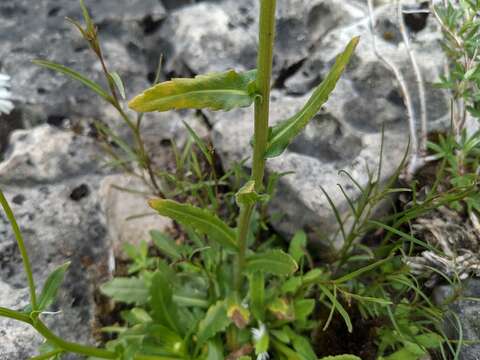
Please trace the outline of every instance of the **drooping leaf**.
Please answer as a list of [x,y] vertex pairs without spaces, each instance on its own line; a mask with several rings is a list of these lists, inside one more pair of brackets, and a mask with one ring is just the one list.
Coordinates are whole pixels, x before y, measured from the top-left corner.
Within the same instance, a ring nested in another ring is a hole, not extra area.
[[165,326],[179,334],[181,333],[181,328],[178,315],[178,309],[173,299],[173,292],[171,286],[163,272],[157,271],[153,276],[151,280],[152,281],[150,289],[150,303],[152,310],[153,317],[155,321]]
[[260,271],[260,272],[272,274],[282,276],[287,276],[293,274],[298,268],[298,266],[294,259],[291,256],[280,250],[271,250],[266,252],[249,256],[247,259],[246,271],[251,272],[255,272]]
[[236,232],[215,215],[210,212],[188,204],[181,204],[172,200],[154,199],[149,202],[150,206],[164,216],[166,216],[184,225],[192,227],[199,232],[207,235],[210,239],[231,250],[236,251],[237,249],[236,238]]
[[38,299],[38,310],[42,311],[52,304],[56,297],[59,289],[62,284],[67,270],[70,264],[71,263],[67,262],[59,267],[50,274],[47,279],[44,285],[41,293]]
[[266,153],[266,157],[275,157],[280,155],[294,138],[302,131],[309,122],[317,113],[330,96],[349,61],[359,41],[359,37],[355,37],[349,43],[343,53],[338,56],[334,65],[325,79],[314,91],[312,95],[303,108],[297,114],[290,118],[273,127],[270,134]]
[[149,292],[144,280],[140,278],[135,277],[131,277],[125,278],[118,277],[103,285],[102,285],[100,289],[102,293],[110,297],[114,300],[119,302],[123,302],[129,304],[133,304],[142,305],[146,303],[148,299]]
[[177,109],[195,109],[228,110],[239,107],[247,107],[251,105],[255,97],[255,88],[256,70],[240,73],[231,70],[223,73],[215,73],[203,75],[199,75],[194,78],[176,78],[156,85],[148,89],[130,101],[129,107],[138,112],[142,112],[165,111]]
[[[334,293],[331,292],[326,286],[319,284],[318,285],[318,286],[323,293],[328,297],[332,304],[332,315],[334,310],[337,310],[344,320],[345,323],[349,332],[352,333],[353,329],[353,326],[350,317],[345,309],[341,303],[337,300],[336,295],[336,289],[334,286]],[[325,327],[326,329],[328,322],[328,320]]]
[[227,315],[227,309],[226,305],[224,301],[220,301],[210,307],[207,312],[204,319],[202,319],[199,323],[197,335],[199,345],[201,345],[213,337],[218,333],[225,330],[229,326],[231,322]]
[[50,69],[68,76],[73,79],[78,81],[89,88],[107,101],[111,103],[111,96],[98,84],[91,80],[90,80],[83,75],[70,68],[56,63],[44,60],[35,60],[32,62],[43,67]]

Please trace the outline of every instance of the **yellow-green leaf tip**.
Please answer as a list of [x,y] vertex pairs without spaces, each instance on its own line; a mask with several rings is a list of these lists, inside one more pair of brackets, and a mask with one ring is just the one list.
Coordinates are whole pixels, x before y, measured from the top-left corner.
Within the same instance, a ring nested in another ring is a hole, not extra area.
[[152,199],[148,200],[149,207],[150,206],[152,209],[156,209],[161,206],[161,204],[163,200],[161,199]]

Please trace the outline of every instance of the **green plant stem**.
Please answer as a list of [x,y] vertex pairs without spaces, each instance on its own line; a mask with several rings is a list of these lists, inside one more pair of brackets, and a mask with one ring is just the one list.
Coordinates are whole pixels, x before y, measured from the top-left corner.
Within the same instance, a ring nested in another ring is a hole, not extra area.
[[48,341],[57,347],[67,352],[75,353],[88,356],[92,356],[107,359],[116,359],[118,355],[114,352],[74,343],[63,340],[53,333],[47,327],[40,319],[33,319],[28,314],[0,307],[0,316],[9,318],[29,324]]
[[24,268],[27,278],[30,296],[30,301],[33,311],[39,310],[38,309],[36,297],[36,289],[32,271],[31,265],[27,251],[24,242],[23,237],[19,228],[12,210],[9,204],[2,191],[0,189],[0,202],[4,210],[13,230],[22,259]]
[[237,260],[237,267],[235,277],[235,289],[239,292],[242,286],[243,270],[245,266],[247,243],[248,233],[250,220],[254,209],[254,205],[245,205],[241,207],[238,224],[238,240],[239,248]]
[[[259,49],[257,63],[258,72],[256,82],[257,91],[259,96],[255,100],[255,116],[253,157],[252,172],[251,176],[255,183],[255,190],[260,193],[263,189],[263,183],[265,168],[265,154],[268,140],[270,95],[275,29],[276,0],[261,0],[259,34]],[[255,204],[241,206],[241,209],[238,222],[238,246],[239,250],[237,260],[235,278],[235,289],[240,292],[247,248],[247,238],[249,227]]]
[[139,153],[138,155],[140,159],[140,164],[147,172],[156,195],[162,198],[165,198],[165,195],[160,188],[157,181],[152,167],[150,158],[147,153],[144,142],[141,135],[140,129],[141,121],[141,116],[138,120],[136,125],[132,122],[119,103],[114,103],[113,105],[127,124],[131,129],[133,133],[135,141],[137,144]]
[[261,0],[259,38],[259,50],[257,64],[258,71],[257,76],[257,90],[260,96],[255,99],[255,123],[253,165],[252,172],[252,178],[255,182],[255,188],[258,193],[263,189],[263,182],[265,166],[265,155],[268,139],[269,114],[271,79],[275,33],[275,24],[276,0]]

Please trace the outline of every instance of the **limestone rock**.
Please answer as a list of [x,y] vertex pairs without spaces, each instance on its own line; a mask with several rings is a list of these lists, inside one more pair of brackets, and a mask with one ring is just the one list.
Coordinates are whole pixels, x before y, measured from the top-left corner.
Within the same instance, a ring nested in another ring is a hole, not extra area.
[[117,254],[121,254],[122,246],[126,243],[137,245],[142,241],[150,241],[149,231],[156,230],[162,231],[173,225],[172,221],[168,218],[162,217],[148,206],[148,201],[151,197],[149,190],[142,181],[131,176],[118,174],[106,177],[101,183],[100,196],[102,200],[102,207],[106,217],[108,231],[114,250]]
[[[104,119],[103,108],[108,106],[97,95],[78,83],[64,76],[42,68],[32,63],[33,59],[47,59],[73,68],[93,80],[105,85],[100,65],[90,52],[87,45],[72,25],[65,21],[65,16],[81,21],[82,17],[78,1],[59,2],[54,0],[18,1],[0,1],[0,28],[2,32],[2,45],[0,49],[0,70],[12,76],[12,91],[17,109],[25,126],[30,126],[47,122],[54,125],[63,125],[69,120],[74,122],[87,119]],[[165,9],[158,0],[116,0],[96,1],[85,1],[98,25],[104,53],[110,70],[118,72],[124,80],[128,97],[131,97],[149,85],[148,75],[157,65],[150,61],[151,57],[157,59],[156,50],[146,51],[145,47],[149,31],[149,24],[155,24],[166,16]]]
[[[461,360],[477,360],[480,352],[480,346],[477,342],[480,337],[480,308],[479,304],[476,300],[480,295],[480,280],[474,278],[466,280],[462,285],[462,290],[461,295],[457,300],[451,301],[457,292],[452,286],[448,285],[438,286],[434,291],[434,298],[437,304],[442,305],[446,303],[451,313],[447,312],[447,316],[444,322],[444,329],[447,336],[451,339],[458,339],[458,326],[462,326],[463,344],[459,358]],[[473,344],[464,344],[470,340],[474,342]]]
[[[361,35],[361,42],[351,62],[325,106],[282,156],[269,161],[267,171],[282,173],[290,171],[295,173],[281,178],[277,195],[272,202],[272,210],[280,213],[282,217],[276,224],[276,228],[288,235],[301,227],[306,227],[314,238],[321,239],[326,237],[338,228],[333,212],[321,188],[328,193],[341,212],[348,211],[348,203],[336,184],[341,184],[352,199],[358,198],[359,192],[345,176],[338,174],[340,170],[348,172],[363,186],[367,181],[367,165],[370,170],[378,168],[382,127],[385,128],[385,147],[382,170],[382,181],[388,179],[399,165],[407,149],[408,132],[406,111],[395,77],[373,54],[367,17],[360,17],[361,7],[339,2],[331,5],[339,13],[343,7],[348,15],[344,26],[330,29],[313,48],[311,55],[293,75],[285,80],[285,89],[273,93],[271,118],[273,124],[296,113],[307,100],[313,88],[323,79],[339,54],[352,37]],[[448,113],[447,98],[443,92],[434,88],[433,84],[441,73],[443,55],[438,43],[438,34],[432,24],[416,34],[413,40],[416,53],[426,82],[429,122],[431,129],[445,123]],[[250,155],[249,143],[253,133],[253,111],[241,109],[230,113],[207,113],[214,126],[213,138],[216,149],[227,166]],[[405,48],[398,40],[382,37],[385,21],[393,17],[391,5],[378,8],[379,32],[378,46],[381,52],[395,61],[407,77],[417,111],[419,106],[416,83]]]
[[[53,310],[61,309],[61,313],[44,317],[56,333],[68,339],[86,343],[93,343],[92,330],[94,319],[94,288],[109,275],[108,262],[110,254],[106,236],[105,220],[101,212],[97,193],[100,180],[105,176],[98,162],[94,161],[99,151],[90,139],[44,125],[29,131],[22,130],[13,133],[14,146],[0,165],[0,185],[12,207],[24,237],[32,265],[38,291],[52,270],[70,260],[71,264],[58,300],[54,305]],[[18,309],[26,303],[26,280],[17,246],[9,224],[2,210],[0,216],[0,285],[7,290],[0,292],[0,304]],[[13,336],[24,331],[24,324],[7,322],[9,336],[0,339],[0,355],[9,354],[5,359],[24,358],[34,355],[38,339],[34,341],[31,331],[25,331],[26,338],[11,342]],[[28,346],[24,346],[24,341],[29,341]]]

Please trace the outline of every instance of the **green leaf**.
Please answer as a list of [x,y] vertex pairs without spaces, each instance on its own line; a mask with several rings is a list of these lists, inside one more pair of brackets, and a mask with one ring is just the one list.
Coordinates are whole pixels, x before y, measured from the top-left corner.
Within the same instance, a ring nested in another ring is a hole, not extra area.
[[38,300],[38,307],[39,311],[42,311],[52,304],[56,297],[59,289],[64,280],[65,274],[71,262],[67,262],[59,267],[50,274],[46,281],[44,285],[41,293]]
[[200,75],[192,79],[188,78],[178,78],[158,84],[148,89],[130,101],[129,107],[138,112],[166,111],[177,109],[195,109],[230,110],[237,107],[247,107],[251,105],[256,95],[255,88],[256,70],[240,73],[231,70],[223,73],[213,73],[205,75]]
[[302,360],[317,360],[317,357],[308,340],[304,337],[295,333],[290,327],[284,327],[287,333],[292,342],[293,347]]
[[299,263],[300,261],[305,255],[307,243],[307,237],[305,232],[303,231],[299,231],[295,233],[295,234],[289,245],[289,253],[296,262]]
[[319,360],[362,360],[362,359],[354,355],[338,355],[336,356],[329,356],[320,358]]
[[206,144],[198,135],[195,131],[187,122],[183,121],[183,123],[190,135],[190,136],[198,147],[202,153],[209,164],[211,167],[215,166],[213,157],[211,152]]
[[198,328],[197,336],[199,345],[203,344],[208,340],[215,336],[218,333],[223,331],[230,325],[231,321],[227,315],[227,309],[226,305],[224,301],[219,301],[210,307],[207,312],[205,318],[200,321]]
[[308,317],[313,311],[315,307],[315,300],[313,299],[301,299],[294,302],[295,317],[297,320],[306,321]]
[[355,37],[349,43],[343,53],[339,55],[333,67],[323,82],[316,88],[311,97],[302,109],[297,114],[290,118],[271,128],[266,154],[268,158],[280,156],[289,144],[305,127],[311,119],[315,116],[322,106],[328,99],[349,61],[359,41],[359,37]]
[[249,287],[250,304],[251,310],[255,318],[260,321],[264,321],[265,313],[265,277],[263,272],[254,272],[250,277],[250,289]]
[[142,305],[146,303],[148,299],[149,292],[144,280],[140,278],[134,277],[124,278],[118,277],[103,285],[102,285],[100,289],[102,293],[110,297],[114,300],[119,302],[123,302],[129,304],[133,304]]
[[162,215],[170,218],[186,226],[190,226],[199,232],[207,235],[210,239],[231,250],[237,251],[236,234],[235,230],[227,225],[215,215],[208,211],[186,204],[181,204],[172,200],[154,199],[149,202],[150,206]]
[[255,190],[255,181],[251,180],[246,183],[235,195],[237,204],[240,206],[243,205],[253,205],[260,201],[264,201],[268,200],[268,195],[259,195]]
[[142,308],[132,308],[134,309],[130,310],[130,313],[133,319],[135,319],[136,323],[147,323],[152,321],[152,319],[148,313]]
[[[322,292],[328,297],[332,304],[332,314],[335,308],[342,317],[343,318],[349,332],[352,333],[353,329],[353,326],[350,318],[347,311],[345,309],[341,303],[337,300],[336,295],[334,295],[328,288],[320,284],[318,284],[319,287]],[[335,294],[336,294],[336,289],[334,286],[334,290]]]
[[156,247],[165,255],[169,257],[174,260],[178,260],[182,258],[182,256],[175,242],[172,238],[162,232],[155,230],[150,231],[150,235]]
[[115,85],[119,92],[122,99],[125,100],[126,98],[126,94],[124,84],[120,76],[117,72],[110,72],[109,75],[111,79]]
[[139,330],[145,333],[145,337],[143,341],[143,348],[149,352],[151,351],[156,354],[162,354],[162,357],[155,357],[156,360],[164,360],[183,359],[187,358],[186,353],[187,352],[185,340],[176,333],[168,328],[162,325],[152,323],[142,327],[143,328],[138,327]]
[[44,60],[34,60],[33,63],[46,68],[50,69],[68,76],[71,78],[80,82],[105,99],[106,101],[111,102],[112,100],[109,94],[98,84],[90,80],[83,75],[79,73],[74,70],[62,65],[52,62]]
[[216,341],[212,340],[208,342],[208,355],[206,359],[207,360],[224,360],[224,349],[223,345],[221,341]]
[[85,22],[87,26],[87,32],[91,34],[95,33],[95,26],[92,20],[88,10],[84,3],[84,0],[80,0],[80,6],[82,10],[82,14]]
[[352,272],[337,279],[333,280],[337,285],[346,282],[355,278],[374,269],[388,261],[392,261],[393,257],[388,257],[384,259],[383,259],[371,264],[364,267],[356,270]]
[[171,285],[167,279],[163,272],[157,271],[153,276],[150,291],[150,303],[152,310],[153,318],[159,323],[180,334],[180,326],[178,314],[178,309],[173,299],[173,294]]
[[291,256],[280,250],[271,250],[264,253],[257,254],[247,257],[246,271],[251,272],[249,273],[260,271],[260,272],[272,274],[282,276],[287,276],[292,274],[298,270],[298,266],[294,259]]

